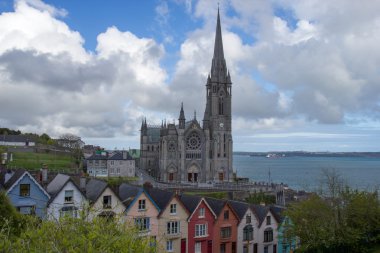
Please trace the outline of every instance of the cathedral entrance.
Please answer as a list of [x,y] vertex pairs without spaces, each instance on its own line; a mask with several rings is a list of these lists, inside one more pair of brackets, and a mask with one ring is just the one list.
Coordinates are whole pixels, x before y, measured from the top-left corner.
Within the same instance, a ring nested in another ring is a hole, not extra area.
[[219,181],[223,181],[224,179],[224,173],[223,172],[219,172]]
[[198,182],[198,176],[199,170],[197,166],[196,165],[192,165],[188,170],[188,182]]

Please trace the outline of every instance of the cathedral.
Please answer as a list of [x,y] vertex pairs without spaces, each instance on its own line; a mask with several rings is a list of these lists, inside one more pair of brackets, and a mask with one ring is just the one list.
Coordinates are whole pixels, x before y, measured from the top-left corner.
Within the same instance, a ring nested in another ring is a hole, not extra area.
[[233,170],[232,166],[233,152],[233,143],[231,131],[231,88],[232,82],[224,57],[222,37],[219,10],[218,10],[214,50],[210,74],[208,76],[206,84],[206,103],[204,115],[202,123],[197,120],[195,112],[192,120],[186,120],[182,103],[177,124],[173,123],[157,125],[151,125],[144,119],[141,126],[141,131],[140,146],[141,150],[140,157],[140,168],[144,169],[152,176],[163,182],[183,183],[188,182],[198,182],[202,183],[215,182],[229,182],[233,180]]

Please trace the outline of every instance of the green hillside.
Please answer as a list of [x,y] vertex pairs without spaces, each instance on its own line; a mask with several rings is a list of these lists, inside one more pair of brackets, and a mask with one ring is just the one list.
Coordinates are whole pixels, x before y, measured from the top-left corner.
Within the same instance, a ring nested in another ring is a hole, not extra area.
[[50,170],[57,170],[61,171],[65,170],[70,170],[72,167],[72,158],[68,155],[60,155],[40,153],[18,152],[13,152],[13,161],[8,164],[9,167],[22,168],[29,169],[33,170],[41,168],[42,164],[46,164]]

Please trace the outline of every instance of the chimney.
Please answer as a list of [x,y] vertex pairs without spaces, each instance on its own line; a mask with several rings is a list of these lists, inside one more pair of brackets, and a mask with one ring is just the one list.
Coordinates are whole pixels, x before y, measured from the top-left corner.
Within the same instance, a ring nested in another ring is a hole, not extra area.
[[42,171],[42,182],[45,183],[48,181],[48,168],[46,164],[43,164],[41,171]]
[[127,151],[122,151],[123,159],[123,160],[127,160],[127,153],[128,155]]
[[12,170],[7,170],[7,171],[4,177],[4,183],[5,183],[13,176],[14,172],[10,171]]

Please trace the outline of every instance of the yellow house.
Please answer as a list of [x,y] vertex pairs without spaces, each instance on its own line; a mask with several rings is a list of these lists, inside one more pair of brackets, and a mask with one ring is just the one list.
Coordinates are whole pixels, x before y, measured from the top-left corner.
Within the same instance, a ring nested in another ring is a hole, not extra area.
[[187,241],[188,225],[187,218],[189,217],[189,213],[180,200],[177,195],[172,194],[172,196],[165,207],[161,212],[158,217],[159,227],[159,240],[158,238],[159,249],[163,252],[170,252],[187,253]]
[[126,207],[119,198],[117,194],[107,185],[107,183],[101,180],[91,179],[86,186],[86,196],[90,203],[88,215],[88,219],[91,220],[96,217],[103,217],[108,219],[112,218],[119,218],[121,222],[125,222],[125,213]]

